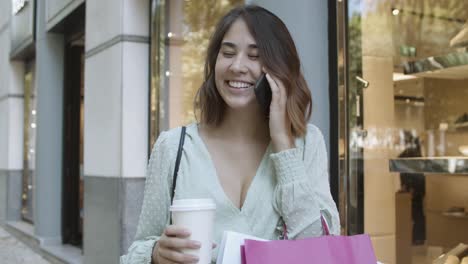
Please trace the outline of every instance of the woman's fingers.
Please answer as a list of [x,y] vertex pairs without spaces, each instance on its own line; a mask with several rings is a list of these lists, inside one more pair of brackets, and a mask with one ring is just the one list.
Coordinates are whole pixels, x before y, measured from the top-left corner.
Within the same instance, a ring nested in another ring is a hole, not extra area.
[[[287,98],[288,96],[286,88],[280,79],[267,73],[266,76],[271,88],[272,92],[272,102],[270,106],[269,125],[270,132],[270,136],[272,140],[274,152],[279,152],[283,150],[289,149],[294,147],[294,142],[292,134],[290,122],[289,118],[287,114]],[[262,70],[266,72],[265,68]]]
[[169,225],[165,230],[163,235],[155,248],[156,255],[158,259],[160,264],[171,263],[197,263],[199,259],[197,256],[182,253],[182,249],[198,249],[202,246],[200,242],[187,239],[192,233],[187,229],[179,226],[173,225]]
[[279,104],[281,95],[280,96],[280,91],[276,83],[272,77],[271,77],[269,73],[266,73],[266,77],[271,89],[272,95],[272,104]]
[[272,102],[281,107],[285,105],[287,100],[286,90],[282,82],[277,78],[272,76],[268,73],[266,73],[266,77],[270,85],[272,92]]
[[160,257],[172,262],[179,263],[195,263],[200,259],[196,256],[191,255],[187,254],[184,254],[180,252],[170,249],[162,247],[160,247],[159,250],[159,255]]
[[191,234],[191,232],[185,228],[179,226],[173,225],[169,225],[165,230],[164,232],[166,236],[171,237],[176,237],[185,238],[190,236]]
[[168,237],[164,239],[161,239],[159,243],[161,247],[177,249],[198,249],[202,246],[200,242],[187,239],[180,238],[174,237]]
[[158,264],[178,264],[178,262],[175,262],[171,260],[165,258],[161,256],[159,256],[158,259]]

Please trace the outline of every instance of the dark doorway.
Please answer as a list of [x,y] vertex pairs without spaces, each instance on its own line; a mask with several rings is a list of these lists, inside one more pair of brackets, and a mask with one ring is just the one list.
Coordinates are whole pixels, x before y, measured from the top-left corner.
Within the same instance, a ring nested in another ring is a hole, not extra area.
[[84,4],[69,16],[63,25],[63,31],[65,35],[64,70],[64,126],[63,149],[63,169],[62,192],[62,239],[64,244],[70,244],[82,247],[83,221],[83,131],[84,73]]

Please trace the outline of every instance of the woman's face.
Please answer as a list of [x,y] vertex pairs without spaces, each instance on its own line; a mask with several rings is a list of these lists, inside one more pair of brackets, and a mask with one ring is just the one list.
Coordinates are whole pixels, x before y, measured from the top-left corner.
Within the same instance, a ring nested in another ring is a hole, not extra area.
[[258,51],[255,40],[250,33],[246,24],[243,19],[237,19],[226,33],[222,41],[221,47],[218,54],[215,69],[215,81],[218,92],[229,107],[233,109],[239,109],[256,104],[254,91],[253,89],[256,81],[260,76],[262,72],[262,67],[258,55]]

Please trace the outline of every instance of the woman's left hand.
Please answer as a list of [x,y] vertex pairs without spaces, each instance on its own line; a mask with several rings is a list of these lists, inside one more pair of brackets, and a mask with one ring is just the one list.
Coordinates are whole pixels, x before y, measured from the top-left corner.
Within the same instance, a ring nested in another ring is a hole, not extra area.
[[281,81],[277,78],[272,76],[268,73],[266,73],[266,77],[268,81],[272,91],[272,99],[270,107],[269,121],[269,125],[270,135],[272,142],[274,152],[278,152],[292,148],[294,148],[294,138],[292,134],[291,127],[291,123],[287,114],[286,108],[287,96],[287,92],[285,87]]

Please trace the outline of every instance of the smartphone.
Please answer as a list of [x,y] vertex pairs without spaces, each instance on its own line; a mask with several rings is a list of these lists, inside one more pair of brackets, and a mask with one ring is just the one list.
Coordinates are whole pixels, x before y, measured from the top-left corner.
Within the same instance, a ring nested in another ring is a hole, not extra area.
[[265,73],[263,73],[259,79],[257,81],[255,85],[254,90],[256,97],[257,100],[261,107],[261,108],[266,115],[269,116],[271,100],[272,100],[272,94],[270,86],[266,77]]

